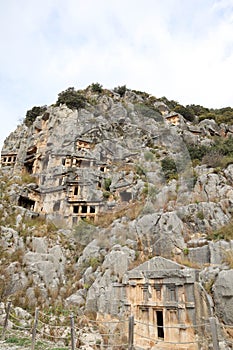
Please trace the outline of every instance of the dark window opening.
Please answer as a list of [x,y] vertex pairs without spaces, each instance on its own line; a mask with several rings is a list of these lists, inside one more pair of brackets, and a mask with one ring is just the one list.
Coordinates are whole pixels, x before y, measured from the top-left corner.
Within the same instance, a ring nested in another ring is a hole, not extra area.
[[100,167],[100,171],[103,172],[105,171],[105,167]]
[[76,213],[76,215],[79,211],[79,206],[74,206],[73,209],[73,213]]
[[82,208],[82,212],[81,210],[82,213],[87,213],[87,206],[84,205],[80,208]]
[[74,194],[75,196],[78,195],[78,186],[75,186],[74,189]]
[[66,159],[64,158],[62,158],[62,165],[66,165],[65,164]]
[[18,205],[30,210],[34,210],[35,201],[30,199],[26,197],[20,196],[18,201]]
[[82,160],[80,164],[81,169],[82,168],[86,168],[90,167],[90,161],[86,160]]
[[43,160],[42,163],[42,170],[45,170],[47,168],[49,161],[49,157],[50,156],[46,155]]
[[105,157],[103,153],[101,151],[100,156],[100,160],[103,161],[105,160]]
[[33,148],[28,149],[25,159],[25,163],[33,163],[36,157],[37,148],[35,147],[31,147]]
[[56,201],[54,204],[53,209],[53,211],[59,211],[60,209],[60,201]]
[[71,164],[71,158],[66,158],[65,165],[66,166],[70,166]]
[[43,114],[45,115],[42,116],[42,120],[47,121],[49,118],[50,114],[51,113],[47,112]]
[[95,206],[90,206],[90,213],[95,213]]
[[3,159],[3,162],[7,162],[7,158],[5,156]]
[[12,157],[9,157],[8,160],[8,162],[11,162]]
[[41,185],[43,185],[45,181],[46,176],[45,178],[45,176],[41,176]]
[[163,312],[161,311],[156,311],[157,322],[157,326],[158,336],[159,338],[163,338],[164,340],[164,330],[163,326],[164,328],[163,317]]
[[129,202],[131,200],[132,196],[132,194],[130,192],[124,191],[120,193],[121,200],[127,202]]
[[33,173],[33,162],[31,162],[26,164],[25,163],[25,168],[28,173],[31,174]]
[[97,187],[97,188],[101,188],[102,186],[101,181],[99,181]]
[[37,148],[38,147],[34,146],[30,148],[29,148],[27,152],[27,156],[30,155],[35,154],[37,152]]

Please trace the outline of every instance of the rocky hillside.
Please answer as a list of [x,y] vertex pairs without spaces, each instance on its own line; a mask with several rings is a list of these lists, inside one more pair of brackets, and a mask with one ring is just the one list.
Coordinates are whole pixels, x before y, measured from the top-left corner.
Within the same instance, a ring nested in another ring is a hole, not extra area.
[[[117,312],[108,308],[112,303],[114,285],[124,283],[127,272],[156,257],[161,257],[178,264],[198,271],[200,284],[212,304],[212,313],[225,325],[233,325],[233,238],[232,232],[233,190],[233,126],[222,122],[221,113],[196,112],[198,108],[183,108],[175,102],[156,98],[148,94],[119,87],[114,90],[105,90],[97,83],[84,90],[76,91],[71,88],[59,94],[56,104],[50,106],[36,107],[29,111],[24,121],[5,141],[1,155],[1,196],[0,200],[1,254],[0,293],[3,302],[10,298],[15,305],[30,311],[36,306],[44,309],[75,308],[77,315],[97,319],[106,315],[122,316],[126,310],[120,305]],[[229,349],[224,341],[222,349]]]

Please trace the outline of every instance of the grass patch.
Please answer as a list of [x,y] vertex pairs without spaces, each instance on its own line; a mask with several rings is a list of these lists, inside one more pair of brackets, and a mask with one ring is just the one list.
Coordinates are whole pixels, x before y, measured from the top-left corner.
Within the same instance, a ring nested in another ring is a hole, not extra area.
[[19,346],[27,346],[31,345],[31,339],[24,337],[26,338],[19,338],[15,336],[13,336],[6,339],[6,341],[7,343],[12,344]]
[[[31,344],[32,344],[31,338],[27,337],[25,337],[21,338],[16,336],[12,336],[6,339],[6,343],[15,345],[16,346],[20,346],[28,348],[31,348]],[[49,348],[51,350],[67,350],[70,348],[68,347],[56,347],[56,345],[49,344],[46,342],[38,340],[35,344],[35,350],[45,350]]]
[[181,258],[179,257],[176,262],[182,265],[186,266],[190,268],[196,269],[200,269],[201,267],[198,263],[191,261],[187,258]]
[[117,211],[108,212],[102,213],[99,214],[97,220],[97,226],[104,227],[108,227],[113,221],[122,217],[125,216],[132,220],[136,219],[140,214],[145,204],[143,200],[142,202],[138,202],[129,204],[123,208]]
[[207,293],[211,295],[212,293],[212,288],[215,281],[215,279],[213,278],[208,281],[209,282],[204,283],[204,287]]
[[229,223],[217,230],[213,231],[208,234],[207,239],[215,241],[222,240],[224,240],[229,241],[233,239],[233,221],[232,219]]
[[229,266],[230,269],[233,269],[233,250],[227,250],[229,251],[225,251],[224,254],[224,259],[223,259],[225,263]]

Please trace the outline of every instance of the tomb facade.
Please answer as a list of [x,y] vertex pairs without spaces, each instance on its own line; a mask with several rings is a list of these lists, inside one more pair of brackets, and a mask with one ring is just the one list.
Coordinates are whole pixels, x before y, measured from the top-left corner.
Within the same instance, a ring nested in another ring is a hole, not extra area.
[[152,349],[153,347],[161,349],[169,349],[195,350],[199,349],[198,345],[203,339],[207,333],[204,324],[207,323],[212,311],[207,295],[203,290],[199,282],[199,273],[197,270],[183,266],[172,261],[161,257],[154,257],[148,261],[129,271],[123,277],[122,283],[115,286],[115,295],[123,296],[125,312],[127,316],[134,315],[134,344],[142,349]]

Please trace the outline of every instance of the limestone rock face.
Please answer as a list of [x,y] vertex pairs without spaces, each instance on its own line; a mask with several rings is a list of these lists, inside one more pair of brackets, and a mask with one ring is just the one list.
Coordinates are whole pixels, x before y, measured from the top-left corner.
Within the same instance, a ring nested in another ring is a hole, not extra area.
[[[208,161],[193,158],[189,147],[210,147],[217,140],[229,140],[233,135],[233,128],[224,124],[219,125],[212,120],[189,122],[181,115],[173,111],[164,103],[152,96],[127,90],[123,97],[110,89],[98,94],[89,88],[81,92],[87,100],[85,108],[72,110],[65,105],[52,105],[28,127],[23,123],[6,139],[1,153],[0,204],[1,259],[0,279],[1,297],[11,296],[25,305],[30,301],[30,308],[39,302],[47,308],[51,303],[77,307],[79,315],[90,314],[102,318],[118,317],[131,314],[130,305],[136,304],[139,319],[144,317],[151,306],[150,317],[161,319],[161,309],[169,320],[187,310],[182,316],[186,323],[202,322],[202,318],[208,318],[212,310],[226,323],[233,324],[232,295],[232,267],[230,258],[233,248],[231,229],[233,206],[233,166],[231,159],[217,167],[208,154]],[[187,332],[187,340],[192,339],[193,334]],[[137,303],[134,298],[139,298],[142,303]],[[226,233],[220,230],[225,227]]]
[[103,313],[114,313],[114,309],[116,306],[114,303],[115,299],[114,290],[113,284],[119,282],[122,278],[124,274],[128,269],[130,264],[135,258],[135,253],[133,250],[126,247],[122,247],[119,245],[115,245],[112,249],[112,251],[107,254],[102,265],[103,272],[99,272],[94,282],[88,291],[87,296],[86,307],[88,311]]
[[220,272],[214,284],[213,288],[214,294],[214,298],[217,308],[217,313],[220,319],[222,319],[226,325],[231,325],[233,322],[233,269],[225,271],[224,270]]

